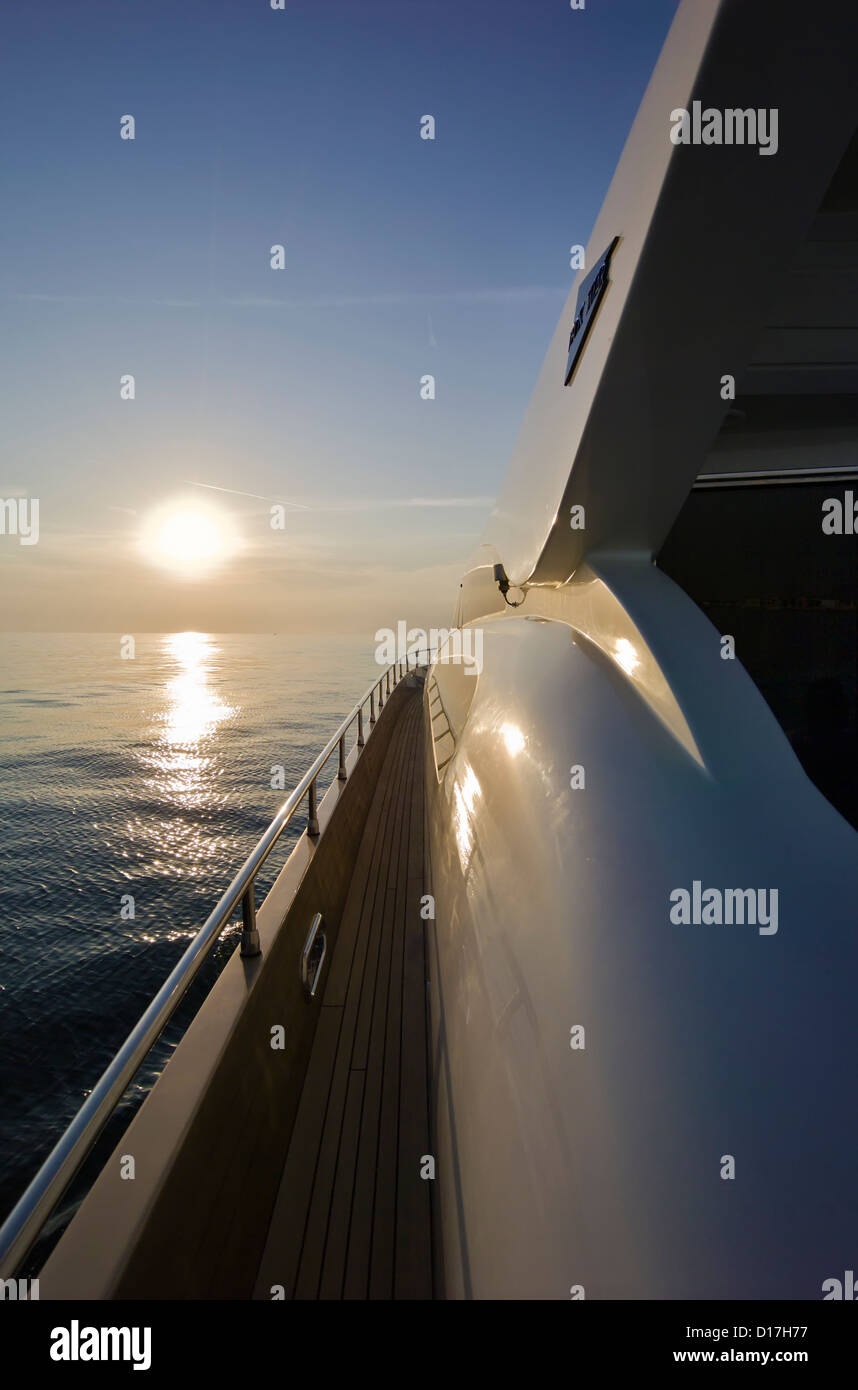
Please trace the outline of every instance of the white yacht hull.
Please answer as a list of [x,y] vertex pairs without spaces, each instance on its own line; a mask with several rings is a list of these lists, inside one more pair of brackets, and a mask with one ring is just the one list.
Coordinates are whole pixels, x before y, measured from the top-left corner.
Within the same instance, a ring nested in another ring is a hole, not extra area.
[[[560,595],[531,590],[519,614],[484,621],[484,663],[452,757],[438,778],[431,732],[426,747],[434,920],[428,950],[432,990],[432,1066],[446,1296],[488,1298],[821,1298],[823,1281],[854,1264],[857,1224],[842,1202],[854,1185],[858,1132],[851,1084],[858,879],[855,833],[809,782],[770,710],[738,663],[720,659],[720,634],[673,583],[647,563],[625,562],[585,576]],[[672,890],[694,891],[764,889],[764,915],[776,890],[777,915],[767,923],[672,922]],[[571,768],[584,769],[584,786],[571,787]],[[447,671],[435,666],[442,701]]]

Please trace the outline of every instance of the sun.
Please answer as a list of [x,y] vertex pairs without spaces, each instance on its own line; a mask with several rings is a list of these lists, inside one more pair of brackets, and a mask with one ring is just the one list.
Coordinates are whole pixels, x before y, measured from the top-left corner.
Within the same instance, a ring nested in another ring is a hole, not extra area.
[[158,556],[168,565],[192,569],[209,567],[216,559],[223,538],[220,527],[211,516],[192,510],[180,510],[169,515],[161,524],[155,539],[155,549]]
[[191,578],[204,576],[230,558],[237,547],[237,537],[229,519],[214,508],[193,503],[175,502],[162,506],[146,520],[141,537],[141,549],[149,561],[176,574]]

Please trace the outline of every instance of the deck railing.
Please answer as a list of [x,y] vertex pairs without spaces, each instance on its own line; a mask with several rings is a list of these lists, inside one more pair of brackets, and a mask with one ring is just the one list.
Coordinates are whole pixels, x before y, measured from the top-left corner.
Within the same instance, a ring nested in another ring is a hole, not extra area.
[[421,650],[407,652],[404,659],[390,665],[367,690],[341,724],[282,806],[205,922],[139,1020],[15,1206],[0,1230],[0,1278],[10,1278],[26,1257],[153,1045],[159,1037],[240,903],[242,912],[241,956],[252,957],[261,954],[256,918],[255,887],[257,875],[302,803],[307,796],[307,836],[318,837],[317,781],[334,750],[338,749],[338,781],[346,780],[346,736],[357,721],[356,748],[365,747],[364,712],[368,703],[371,727],[402,677],[428,663],[433,653]]

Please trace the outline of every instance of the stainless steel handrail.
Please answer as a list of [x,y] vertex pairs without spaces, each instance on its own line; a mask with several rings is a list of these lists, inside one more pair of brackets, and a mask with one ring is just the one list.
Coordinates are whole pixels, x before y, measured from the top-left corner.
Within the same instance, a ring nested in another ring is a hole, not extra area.
[[[255,878],[304,798],[308,797],[308,837],[319,836],[316,781],[334,750],[339,749],[338,781],[345,779],[345,737],[356,718],[359,722],[358,749],[363,747],[363,708],[371,701],[371,726],[375,725],[375,693],[379,692],[378,709],[382,708],[381,684],[386,681],[389,699],[391,670],[394,688],[402,676],[402,661],[387,668],[378,681],[374,681],[340,726],[282,806],[203,925],[200,929],[0,1228],[0,1278],[9,1278],[24,1260],[134,1076],[171,1017],[240,902],[243,919],[241,955],[249,958],[260,954],[255,907]],[[418,650],[406,654],[404,675],[408,675],[412,655],[417,670],[421,654],[429,660],[431,652]]]

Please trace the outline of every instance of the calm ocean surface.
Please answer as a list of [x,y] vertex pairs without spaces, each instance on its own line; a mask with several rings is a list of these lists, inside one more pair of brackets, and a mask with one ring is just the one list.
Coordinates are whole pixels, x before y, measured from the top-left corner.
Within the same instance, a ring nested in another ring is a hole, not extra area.
[[[122,660],[119,635],[0,634],[0,856],[3,910],[0,919],[0,1219],[6,1215],[285,797],[373,677],[379,674],[371,644],[352,638],[181,634],[138,636],[135,660]],[[123,1107],[127,1115],[144,1094],[181,1036],[182,1026],[174,1023],[155,1050]],[[306,823],[301,815],[283,837],[258,882],[266,890]],[[215,952],[217,967],[235,949],[241,929],[232,926]],[[285,768],[285,790],[271,789],[272,767]],[[134,896],[134,920],[121,917],[123,894]],[[337,772],[333,757],[324,784]]]

